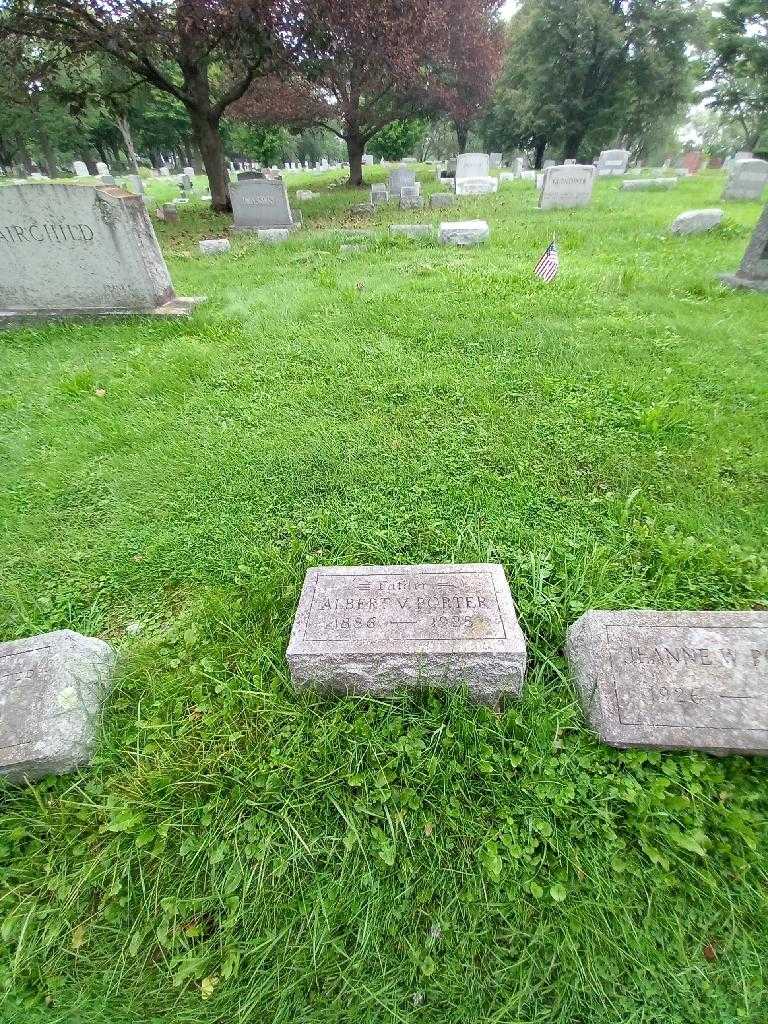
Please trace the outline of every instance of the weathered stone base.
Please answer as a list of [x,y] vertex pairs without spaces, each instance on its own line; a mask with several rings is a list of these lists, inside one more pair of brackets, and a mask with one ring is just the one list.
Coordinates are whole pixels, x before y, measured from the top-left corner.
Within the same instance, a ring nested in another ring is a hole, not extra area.
[[99,726],[101,704],[109,689],[116,656],[111,647],[102,641],[66,629],[0,645],[0,774],[11,781],[33,781],[46,775],[64,773],[89,761]]
[[718,279],[723,283],[733,288],[754,290],[760,292],[768,292],[768,279],[755,279],[744,277],[737,274],[722,274],[718,275]]
[[297,221],[289,224],[262,226],[238,226],[232,225],[229,229],[230,234],[257,234],[261,231],[283,230],[296,231],[302,227],[301,222]]
[[54,322],[73,319],[84,320],[114,317],[163,316],[189,316],[196,306],[206,301],[207,296],[182,297],[178,296],[153,309],[143,310],[133,310],[121,308],[112,308],[93,310],[82,309],[46,310],[32,311],[0,310],[0,329],[13,327],[30,323]]

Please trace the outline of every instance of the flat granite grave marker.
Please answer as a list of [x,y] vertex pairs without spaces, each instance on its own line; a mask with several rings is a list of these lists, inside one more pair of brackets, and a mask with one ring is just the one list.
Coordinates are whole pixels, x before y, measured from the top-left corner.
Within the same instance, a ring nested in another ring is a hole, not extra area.
[[65,317],[140,314],[180,315],[189,313],[200,298],[177,298],[142,198],[112,186],[85,187],[73,184],[11,185],[0,189],[0,326],[27,319],[56,319]]
[[262,229],[282,228],[287,229],[296,229],[300,224],[300,218],[294,218],[290,208],[286,187],[282,180],[262,179],[244,180],[230,186],[230,190],[234,219],[233,232],[253,232]]
[[733,164],[723,193],[723,200],[760,200],[768,182],[768,161],[760,159],[743,159]]
[[670,230],[671,234],[687,235],[704,233],[718,227],[723,219],[724,213],[722,209],[716,208],[686,211],[677,216],[671,225]]
[[63,630],[0,644],[0,774],[12,781],[34,780],[46,775],[66,772],[88,761],[95,741],[101,704],[108,691],[116,656],[111,647],[103,641]]
[[470,694],[481,702],[497,705],[502,696],[519,694],[525,673],[526,648],[502,565],[469,564],[461,565],[427,565],[327,567],[310,568],[306,576],[286,656],[296,687],[315,687],[348,693],[383,694],[405,685],[468,686]]
[[723,283],[735,288],[745,288],[758,291],[768,292],[768,205],[766,205],[754,231],[739,269],[735,274],[724,274],[718,276]]
[[465,247],[477,245],[489,239],[490,231],[488,223],[482,219],[456,222],[441,222],[438,231],[438,239],[441,244],[450,244]]
[[560,208],[583,207],[591,203],[596,169],[591,165],[571,165],[567,166],[552,166],[545,171],[538,207],[542,210]]
[[613,746],[658,749],[697,749],[719,753],[768,753],[768,612],[670,612],[629,610],[625,611],[588,611],[567,630],[566,654],[584,705],[587,719],[603,741]]
[[620,184],[620,190],[636,191],[662,189],[669,189],[676,187],[678,179],[671,177],[664,177],[660,178],[626,179]]

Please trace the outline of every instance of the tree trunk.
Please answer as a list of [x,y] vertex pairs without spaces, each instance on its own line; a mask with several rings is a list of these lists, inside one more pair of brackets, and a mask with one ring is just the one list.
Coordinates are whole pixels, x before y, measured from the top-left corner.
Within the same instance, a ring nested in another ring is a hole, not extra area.
[[127,119],[124,115],[119,115],[116,119],[116,123],[122,137],[125,147],[127,157],[133,174],[139,175],[139,166],[136,152],[129,123]]
[[229,181],[226,171],[224,150],[219,128],[219,120],[211,113],[206,114],[190,110],[190,117],[197,145],[200,151],[208,179],[212,208],[218,212],[231,212],[231,202],[229,192]]
[[351,131],[345,135],[348,154],[349,164],[349,178],[347,184],[351,187],[362,187],[364,183],[363,180],[362,159],[364,148],[364,144],[357,132]]
[[48,177],[53,178],[57,176],[58,169],[54,152],[47,130],[41,124],[38,128],[38,137],[44,161],[46,166],[45,170]]
[[534,166],[537,171],[542,169],[546,147],[546,140],[541,140],[536,142],[535,147],[535,151]]
[[578,151],[582,140],[582,135],[573,133],[567,136],[566,138],[564,154],[564,159],[577,159],[578,155]]
[[458,143],[458,150],[459,154],[466,152],[466,150],[468,139],[468,124],[461,122],[455,122],[455,126]]

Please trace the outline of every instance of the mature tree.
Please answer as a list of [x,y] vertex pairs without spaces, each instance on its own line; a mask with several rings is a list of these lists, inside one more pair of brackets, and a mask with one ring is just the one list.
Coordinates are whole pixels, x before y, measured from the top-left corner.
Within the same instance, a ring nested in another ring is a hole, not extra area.
[[370,153],[385,160],[398,161],[407,155],[411,154],[425,133],[426,123],[417,119],[405,119],[392,122],[380,130],[369,142],[367,147]]
[[482,41],[493,37],[493,27],[501,0],[343,0],[305,0],[302,22],[309,44],[305,60],[292,80],[273,82],[271,89],[252,90],[236,105],[237,117],[258,122],[281,122],[300,127],[321,126],[341,137],[346,144],[350,168],[349,183],[354,186],[362,185],[362,157],[367,143],[390,123],[446,107],[471,76],[465,67],[483,53]]
[[591,158],[593,148],[612,143],[636,141],[657,121],[681,114],[690,99],[693,78],[686,48],[696,21],[698,0],[525,0],[511,21],[504,68],[485,129],[490,142],[502,148],[534,148],[538,167],[547,145],[561,147],[565,158]]
[[764,0],[725,0],[715,11],[711,23],[711,46],[706,79],[712,84],[706,92],[710,107],[721,114],[726,120],[738,125],[742,134],[742,145],[748,149],[756,149],[768,127],[768,7]]
[[301,44],[291,12],[292,0],[6,0],[0,28],[15,34],[66,46],[74,54],[104,53],[141,81],[174,97],[185,107],[208,175],[213,207],[220,210],[231,208],[220,129],[221,118],[233,102],[249,88],[258,74],[276,65],[287,51]]

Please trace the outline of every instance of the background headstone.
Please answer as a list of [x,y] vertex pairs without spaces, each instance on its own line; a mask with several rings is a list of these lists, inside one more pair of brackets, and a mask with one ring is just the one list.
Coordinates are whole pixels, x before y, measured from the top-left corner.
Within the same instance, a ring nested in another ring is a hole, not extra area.
[[718,226],[722,221],[724,214],[723,210],[718,208],[687,211],[681,214],[675,219],[670,228],[671,233],[684,235],[704,233]]
[[768,689],[765,684],[768,671],[768,613],[760,612],[589,611],[568,629],[566,654],[591,726],[603,741],[614,746],[659,749],[697,749],[717,752],[768,753]]
[[768,161],[760,159],[744,159],[734,163],[731,167],[723,195],[723,200],[760,200],[768,182]]
[[111,647],[103,641],[67,630],[63,630],[0,644],[0,774],[12,781],[33,781],[46,775],[63,773],[87,763],[92,753],[98,733],[101,705],[109,690],[116,657]]
[[484,219],[458,222],[442,222],[439,226],[438,239],[441,244],[449,244],[464,247],[473,246],[485,241],[490,237],[490,231],[488,223]]
[[232,230],[236,232],[275,228],[293,228],[298,226],[298,220],[294,218],[290,208],[286,187],[282,181],[266,179],[255,179],[238,182],[230,188],[234,219]]
[[543,210],[555,208],[582,207],[587,205],[591,202],[595,176],[595,168],[591,165],[571,165],[567,166],[552,166],[545,171],[538,207]]
[[597,170],[598,176],[616,176],[623,175],[627,170],[630,154],[627,150],[615,149],[613,150],[605,150],[600,153],[597,164]]
[[73,168],[74,174],[78,177],[87,177],[91,175],[86,164],[82,161],[77,160],[73,162]]
[[400,198],[401,189],[404,187],[413,187],[416,183],[416,176],[413,170],[402,168],[397,168],[390,173],[387,185],[387,190],[390,196],[394,198]]
[[322,567],[307,571],[286,657],[296,687],[318,687],[347,693],[382,694],[404,686],[425,685],[446,686],[467,685],[473,698],[496,706],[502,696],[519,694],[526,668],[526,648],[502,566],[473,564],[370,567]]

